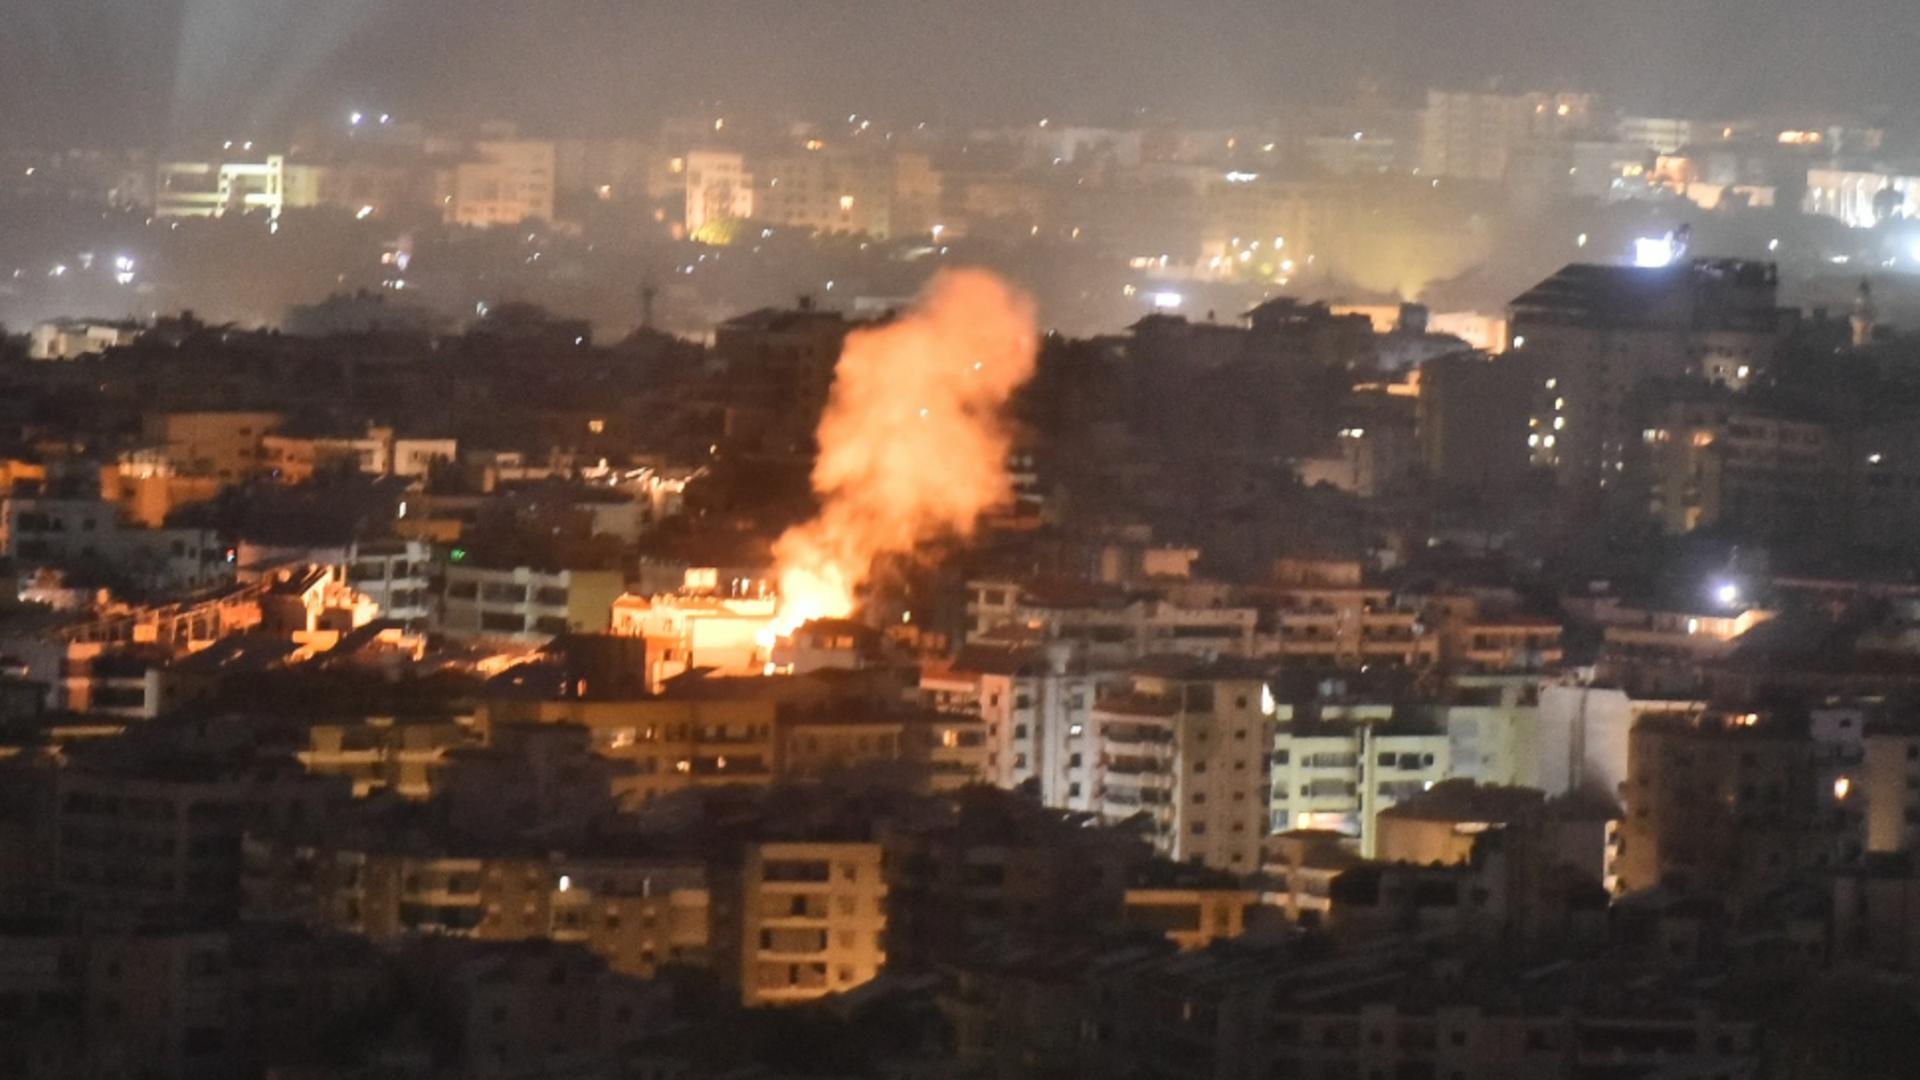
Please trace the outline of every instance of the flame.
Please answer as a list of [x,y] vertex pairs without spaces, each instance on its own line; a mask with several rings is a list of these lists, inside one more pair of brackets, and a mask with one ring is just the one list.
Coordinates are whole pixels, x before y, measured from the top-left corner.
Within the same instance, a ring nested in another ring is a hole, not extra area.
[[911,555],[930,540],[971,536],[981,514],[1011,494],[1005,465],[1010,441],[1003,414],[1010,396],[1033,375],[1037,339],[1032,302],[988,271],[964,270],[940,273],[915,308],[883,326],[850,334],[837,365],[831,395],[817,432],[820,453],[811,480],[822,507],[817,517],[788,530],[774,545],[780,606],[771,631],[782,638],[810,620],[851,616],[857,594],[879,557]]

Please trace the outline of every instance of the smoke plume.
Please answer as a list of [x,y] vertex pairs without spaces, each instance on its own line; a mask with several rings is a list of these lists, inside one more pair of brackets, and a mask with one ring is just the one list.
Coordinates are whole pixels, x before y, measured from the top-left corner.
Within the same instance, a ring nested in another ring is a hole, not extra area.
[[774,546],[781,609],[775,629],[783,635],[811,619],[852,615],[856,594],[880,557],[910,555],[928,541],[971,535],[982,512],[1005,500],[1011,491],[1005,465],[1010,442],[1003,412],[1010,397],[1032,374],[1037,352],[1032,301],[987,271],[967,270],[941,273],[913,309],[885,325],[850,335],[838,362],[832,392],[818,430],[819,456],[811,480],[822,506],[818,517],[788,530]]

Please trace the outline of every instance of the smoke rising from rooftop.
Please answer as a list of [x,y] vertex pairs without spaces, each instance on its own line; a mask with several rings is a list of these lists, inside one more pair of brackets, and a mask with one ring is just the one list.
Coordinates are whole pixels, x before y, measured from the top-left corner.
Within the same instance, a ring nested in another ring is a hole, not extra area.
[[1006,404],[1034,372],[1037,337],[1032,301],[995,276],[980,270],[949,271],[933,279],[918,306],[888,324],[850,335],[838,363],[832,393],[818,431],[819,455],[811,482],[822,503],[818,517],[788,530],[775,545],[776,573],[782,603],[777,628],[782,634],[811,619],[851,615],[858,591],[882,557],[910,556],[928,542],[971,535],[982,513],[1008,498]]

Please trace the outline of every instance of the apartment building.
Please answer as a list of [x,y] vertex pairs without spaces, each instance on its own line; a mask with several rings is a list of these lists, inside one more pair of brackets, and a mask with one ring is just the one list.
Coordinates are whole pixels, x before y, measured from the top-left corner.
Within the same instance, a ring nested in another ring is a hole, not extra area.
[[1261,865],[1261,843],[1268,831],[1269,777],[1267,763],[1275,708],[1262,674],[1244,665],[1198,663],[1170,658],[1136,665],[1125,688],[1094,703],[1089,727],[1099,750],[1089,760],[1090,781],[1097,786],[1097,810],[1107,821],[1141,820],[1150,826],[1150,840],[1168,858],[1246,874]]
[[604,633],[609,627],[613,602],[624,592],[624,576],[613,570],[549,570],[530,567],[493,568],[457,563],[447,564],[438,600],[437,628],[454,638],[476,638],[538,644],[561,634]]
[[867,842],[782,842],[747,845],[737,862],[716,869],[712,883],[713,952],[717,973],[738,987],[742,1002],[748,1006],[800,1004],[850,990],[874,979],[885,967],[887,955],[888,895],[881,845]]

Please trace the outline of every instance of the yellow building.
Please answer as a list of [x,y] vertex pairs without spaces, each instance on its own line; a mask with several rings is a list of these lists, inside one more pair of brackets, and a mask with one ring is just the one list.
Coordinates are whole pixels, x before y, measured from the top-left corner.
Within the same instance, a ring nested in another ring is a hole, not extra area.
[[127,523],[143,528],[161,528],[173,510],[210,501],[218,494],[223,482],[216,476],[198,476],[180,475],[164,462],[143,463],[123,462],[100,470],[101,499],[116,506]]
[[1258,893],[1243,888],[1190,887],[1129,889],[1125,895],[1124,917],[1129,924],[1160,933],[1184,951],[1203,948],[1215,941],[1236,938],[1246,931],[1246,912],[1260,902]]
[[747,848],[739,864],[717,872],[712,885],[713,951],[721,975],[737,981],[744,1005],[801,1004],[850,990],[876,977],[885,966],[888,894],[880,845],[873,843],[801,843],[764,843]]
[[527,221],[550,222],[554,215],[556,154],[553,142],[522,140],[499,140],[474,143],[469,158],[441,171],[438,178],[439,198],[443,220],[448,224],[473,227],[516,226]]
[[261,471],[260,451],[264,436],[284,422],[282,414],[269,412],[160,412],[146,416],[143,434],[150,447],[158,452],[174,473],[207,477],[229,482],[249,479]]
[[395,851],[349,843],[317,850],[248,836],[242,847],[244,909],[253,916],[295,918],[308,924],[357,934],[376,942],[390,942],[421,934],[491,941],[544,940],[582,945],[620,973],[649,978],[666,963],[700,963],[706,959],[708,942],[706,871],[697,863],[602,856],[462,855],[443,850]]

